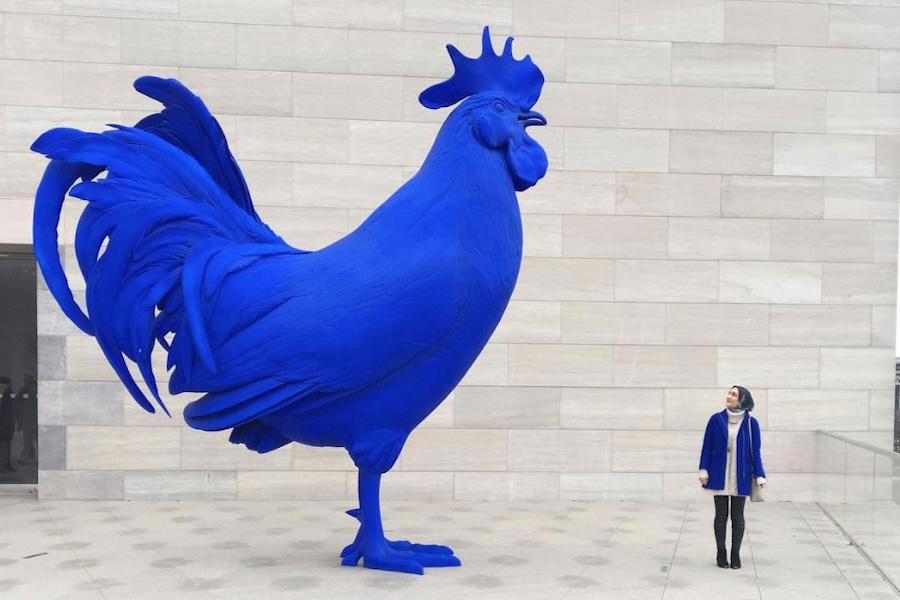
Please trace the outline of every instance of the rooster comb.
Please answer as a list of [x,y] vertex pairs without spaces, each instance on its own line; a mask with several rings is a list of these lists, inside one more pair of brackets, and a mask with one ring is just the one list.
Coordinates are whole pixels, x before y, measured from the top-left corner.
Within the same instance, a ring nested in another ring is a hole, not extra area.
[[419,100],[422,105],[431,109],[451,106],[471,95],[483,92],[497,92],[515,103],[524,111],[530,110],[539,97],[544,80],[543,74],[528,54],[521,60],[516,60],[512,53],[512,37],[507,38],[501,56],[495,53],[490,37],[489,26],[483,29],[482,42],[482,54],[477,58],[465,57],[455,46],[448,44],[447,49],[455,70],[454,74],[447,80],[429,87],[420,94]]

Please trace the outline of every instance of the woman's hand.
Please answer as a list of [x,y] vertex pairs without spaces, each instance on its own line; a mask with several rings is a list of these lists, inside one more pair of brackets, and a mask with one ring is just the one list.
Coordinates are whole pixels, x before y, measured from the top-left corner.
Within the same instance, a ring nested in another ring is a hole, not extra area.
[[709,478],[707,477],[699,477],[699,482],[700,480],[701,485],[705,487],[707,485]]

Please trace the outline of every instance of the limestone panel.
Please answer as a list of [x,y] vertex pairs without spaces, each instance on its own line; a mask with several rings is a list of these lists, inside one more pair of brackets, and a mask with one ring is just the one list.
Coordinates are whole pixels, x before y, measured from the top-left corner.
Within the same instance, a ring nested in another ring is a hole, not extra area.
[[616,260],[615,301],[650,302],[708,302],[716,300],[718,293],[719,263],[711,261],[660,260]]
[[68,426],[67,431],[67,469],[75,471],[80,470],[177,470],[182,467],[180,430],[171,428],[143,428],[137,430],[121,427],[99,426]]
[[816,469],[816,455],[815,432],[768,431],[761,436],[761,453],[767,474],[795,474],[814,473]]
[[571,0],[566,2],[564,10],[548,10],[548,4],[539,0],[513,0],[513,32],[517,34],[574,38],[580,37],[591,38],[616,38],[619,30],[619,0]]
[[663,475],[659,473],[562,473],[560,477],[560,499],[570,501],[611,502],[637,499],[648,502],[661,501],[663,488]]
[[297,443],[290,444],[293,470],[298,471],[355,471],[356,469],[352,459],[346,449],[334,447],[315,447]]
[[618,387],[684,387],[692,385],[703,386],[711,386],[716,384],[716,349],[712,347],[666,346],[615,346],[614,351],[614,384]]
[[518,195],[520,207],[524,214],[612,214],[616,212],[616,174],[587,171],[572,171],[550,170],[538,185]]
[[772,134],[762,133],[692,131],[672,131],[669,166],[672,172],[693,173],[762,175],[772,174],[773,162]]
[[727,44],[708,44],[674,43],[672,49],[672,83],[676,85],[697,86],[770,88],[775,86],[775,48],[771,46]]
[[663,389],[641,388],[563,388],[560,412],[560,424],[562,428],[571,429],[623,430],[638,429],[658,430],[662,428],[663,416]]
[[716,88],[690,87],[654,86],[618,86],[618,123],[620,127],[659,129],[698,129],[713,130],[722,128],[722,90]]
[[863,7],[838,5],[831,7],[829,23],[829,43],[834,46],[877,48],[895,48],[900,47],[900,7],[879,7],[873,6]]
[[730,260],[767,260],[770,256],[771,221],[762,219],[692,218],[669,218],[668,223],[668,258],[707,260],[711,259]]
[[123,394],[123,386],[118,382],[51,381],[42,380],[39,387],[38,420],[43,425],[120,425],[124,423],[124,418],[122,398]]
[[[723,387],[699,388],[666,388],[664,392],[664,428],[670,430],[694,430],[702,433],[705,429],[711,415],[724,409],[726,394],[732,382]],[[758,390],[751,390],[756,404],[760,401]]]
[[565,131],[565,169],[570,170],[655,172],[667,172],[669,163],[669,132],[660,130],[618,129],[570,128]]
[[271,70],[303,72],[347,73],[349,60],[349,45],[347,30],[306,27],[289,27],[262,25],[236,25],[236,67],[243,69]]
[[524,258],[513,298],[518,300],[577,301],[607,301],[613,299],[615,265],[613,260],[568,258]]
[[429,123],[395,123],[379,121],[349,121],[349,162],[356,164],[379,165],[418,166],[422,164],[432,146],[438,130],[438,125]]
[[529,386],[586,386],[607,385],[612,382],[612,350],[609,346],[597,345],[552,344],[511,344],[509,348],[509,382],[514,385]]
[[[63,62],[62,67],[63,100],[53,103],[57,106],[141,111],[145,114],[158,111],[160,107],[159,103],[135,91],[132,84],[137,78],[147,74],[147,66],[126,64],[120,65]],[[164,78],[179,78],[178,69],[174,66],[153,66],[153,75]]]
[[877,141],[877,154],[876,177],[891,177],[895,178],[900,177],[900,136],[878,136]]
[[507,307],[500,324],[492,337],[492,342],[505,343],[551,343],[560,341],[561,319],[561,306],[559,302],[513,300]]
[[896,328],[897,314],[893,307],[889,306],[874,306],[872,309],[872,347],[896,347]]
[[881,50],[879,53],[879,64],[878,87],[878,92],[900,92],[900,51],[894,50]]
[[262,500],[266,501],[285,500],[325,501],[344,500],[349,498],[347,475],[341,472],[327,473],[317,472],[313,473],[266,471],[239,471],[237,475],[237,500]]
[[835,431],[862,431],[868,429],[869,421],[868,401],[869,397],[868,391],[858,390],[816,390],[770,389],[768,393],[768,428],[772,431],[813,431],[820,429]]
[[560,426],[560,388],[538,388],[507,386],[493,386],[489,387],[467,386],[456,389],[454,401],[454,426],[458,428],[509,429],[523,429],[556,428]]
[[818,90],[876,91],[878,78],[878,52],[873,50],[860,50],[844,48],[816,48],[792,46],[780,46],[777,51],[776,87],[783,89]]
[[822,218],[824,210],[824,183],[822,177],[727,176],[722,178],[722,216],[733,217],[794,218]]
[[659,303],[654,304],[633,302],[565,302],[562,306],[562,342],[568,343],[611,344],[664,344],[665,333],[666,305]]
[[506,471],[508,466],[507,447],[507,430],[500,430],[454,429],[456,430],[425,429],[412,431],[403,451],[401,467],[403,471]]
[[[405,472],[397,470],[385,473],[380,491],[380,497],[387,501],[404,501],[427,502],[450,501],[454,498],[454,473],[412,472]],[[358,497],[357,490],[358,473],[350,471],[347,475],[347,485],[350,498],[354,499]]]
[[[293,202],[293,172],[291,163],[270,161],[241,161],[240,167],[246,181],[255,206],[291,206]],[[276,222],[271,226],[278,227]]]
[[469,31],[480,31],[485,23],[489,23],[495,35],[511,33],[513,18],[512,0],[495,1],[481,0],[464,0],[450,3],[439,0],[418,0],[417,2],[404,2],[404,26],[407,30],[446,32]]
[[324,164],[296,163],[292,165],[293,177],[293,202],[298,206],[329,208],[366,209],[371,210],[378,206],[400,187],[403,181],[401,166]]
[[602,216],[564,215],[563,220],[563,255],[569,257],[606,258],[666,258],[667,218],[656,217]]
[[672,80],[672,44],[664,42],[655,42],[585,39],[568,39],[566,47],[566,61],[567,81],[581,82],[631,84],[668,85]]
[[237,134],[232,143],[233,152],[239,160],[248,159],[253,160],[322,163],[342,163],[347,161],[348,153],[348,131],[346,122],[336,120],[278,117],[238,116],[237,121]]
[[522,218],[523,236],[524,240],[523,247],[523,256],[538,257],[558,257],[563,255],[563,216],[559,215],[525,214]]
[[186,20],[237,23],[291,25],[293,18],[293,0],[257,0],[251,4],[240,0],[180,0],[178,12],[181,18]]
[[675,345],[717,345],[764,346],[768,344],[769,309],[766,305],[743,304],[669,304],[666,312],[665,343]]
[[235,25],[224,23],[210,23],[169,21],[140,19],[122,19],[121,24],[121,59],[123,63],[138,65],[159,65],[200,67],[233,68],[238,65],[237,58],[238,47],[235,43]]
[[462,381],[460,385],[506,385],[509,381],[508,371],[509,355],[507,344],[489,343],[485,347]]
[[28,5],[28,12],[62,12],[69,15],[79,15],[113,17],[159,18],[177,18],[179,11],[179,0],[146,0],[138,4],[121,0],[13,0],[13,2],[6,2],[4,8],[8,9],[9,5],[19,3]]
[[772,306],[770,310],[770,343],[775,346],[869,346],[871,342],[872,307],[854,306]]
[[777,260],[836,262],[863,262],[872,260],[874,253],[874,232],[872,223],[857,221],[835,220],[793,220],[781,219],[772,221],[772,242],[771,259]]
[[509,471],[570,473],[575,472],[605,472],[610,470],[612,433],[608,431],[543,430],[515,430],[509,432]]
[[877,220],[896,222],[898,217],[898,204],[900,204],[900,181],[893,179],[880,179],[837,177],[825,178],[824,215],[826,219],[846,219]]
[[39,493],[42,498],[58,500],[124,500],[123,471],[96,471],[92,470],[80,471],[69,470],[63,471],[41,469],[39,473]]
[[892,389],[894,378],[894,350],[889,348],[821,348],[821,388],[844,389]]
[[792,134],[775,134],[774,161],[774,171],[776,175],[786,175],[870,177],[875,175],[875,138],[871,136]]
[[384,0],[376,3],[368,0],[353,0],[338,2],[331,0],[294,0],[293,5],[294,24],[312,27],[354,28],[367,29],[402,29],[404,0]]
[[454,477],[454,499],[458,501],[474,502],[481,501],[535,501],[556,500],[560,499],[560,473],[489,473],[469,472],[467,473],[456,473]]
[[237,500],[237,473],[228,471],[221,472],[211,471],[129,471],[124,474],[124,499],[130,501],[167,501],[190,500]]
[[292,470],[292,451],[288,446],[272,452],[261,454],[250,450],[241,444],[231,444],[228,440],[231,431],[209,432],[183,428],[171,430],[177,435],[181,435],[181,446],[180,467],[185,470],[231,471],[263,471]]
[[196,94],[202,98],[213,115],[228,114],[275,116],[292,116],[292,82],[290,73],[271,71],[228,70],[226,74],[217,69],[180,68],[179,79]]
[[540,111],[545,115],[552,115],[552,124],[556,126],[595,127],[616,127],[620,122],[617,113],[618,86],[594,83],[549,82],[543,87],[539,104]]
[[398,121],[402,119],[402,107],[401,98],[403,86],[403,78],[386,76],[293,72],[293,116],[323,118],[373,120]]
[[726,42],[733,43],[802,46],[823,46],[828,44],[829,14],[828,6],[787,3],[745,2],[726,2],[725,15]]
[[[394,75],[428,77],[446,77],[450,75],[451,63],[445,54],[435,51],[449,43],[455,45],[457,41],[456,36],[445,33],[428,33],[393,31],[349,30],[349,72],[354,73],[380,75]],[[341,72],[341,70],[319,68],[323,72]],[[471,57],[472,53],[468,48],[459,49]]]
[[49,15],[7,14],[3,21],[4,32],[3,39],[5,57],[11,59],[72,61],[104,63],[120,63],[120,21],[116,19],[108,19]]
[[850,134],[900,134],[900,94],[848,92],[829,92],[828,98],[827,131],[831,133]]
[[620,28],[619,35],[625,39],[702,42],[723,42],[725,34],[725,8],[722,2],[714,0],[622,0],[621,5]]
[[822,286],[823,302],[837,304],[867,304],[890,305],[896,303],[896,264],[887,263],[873,264],[832,263],[823,265]]
[[710,217],[719,216],[722,178],[714,175],[632,173],[617,173],[616,178],[616,213],[622,215],[665,216],[687,216]]
[[740,380],[742,385],[752,390],[756,387],[767,388],[772,387],[795,388],[818,388],[820,381],[820,360],[818,348],[732,347],[718,347],[718,382],[720,386],[729,386]]
[[657,431],[615,431],[612,435],[612,470],[619,472],[674,472],[691,470],[697,463],[703,436],[695,432]]
[[724,128],[728,130],[744,131],[799,132],[821,133],[826,131],[826,109],[830,109],[827,92],[818,91],[783,90],[767,89],[745,89],[736,88],[724,90]]

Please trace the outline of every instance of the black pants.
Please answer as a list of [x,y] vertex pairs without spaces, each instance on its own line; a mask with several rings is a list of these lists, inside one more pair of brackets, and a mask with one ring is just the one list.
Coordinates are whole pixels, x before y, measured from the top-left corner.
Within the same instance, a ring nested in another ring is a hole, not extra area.
[[716,495],[714,498],[715,508],[714,531],[718,550],[725,550],[726,526],[729,515],[729,502],[732,522],[732,551],[740,549],[745,527],[744,511],[746,496],[734,496]]

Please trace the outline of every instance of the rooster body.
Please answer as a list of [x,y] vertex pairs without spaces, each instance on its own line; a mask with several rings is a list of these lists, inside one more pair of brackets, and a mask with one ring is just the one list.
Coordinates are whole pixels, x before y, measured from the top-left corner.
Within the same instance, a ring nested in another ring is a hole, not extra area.
[[[292,442],[346,448],[359,469],[359,534],[343,553],[343,563],[422,574],[424,566],[458,566],[450,548],[385,540],[378,501],[380,477],[393,466],[410,432],[435,409],[463,377],[493,333],[511,296],[521,263],[523,231],[515,192],[531,186],[546,172],[546,155],[524,128],[546,123],[527,101],[518,100],[504,81],[484,91],[484,78],[461,62],[469,60],[450,49],[458,74],[422,94],[426,105],[449,105],[465,98],[446,120],[420,171],[349,235],[314,253],[290,247],[260,220],[220,128],[200,100],[177,81],[145,77],[135,83],[137,90],[162,102],[167,108],[130,128],[121,127],[99,134],[57,128],[42,135],[32,147],[51,159],[35,199],[34,250],[49,287],[66,314],[96,341],[139,405],[155,410],[128,370],[126,358],[136,363],[150,392],[164,409],[149,360],[157,343],[168,351],[171,393],[201,392],[206,395],[186,406],[183,417],[190,426],[202,430],[232,430],[231,440],[263,454]],[[57,225],[66,193],[89,201],[76,231],[76,254],[86,281],[86,314],[74,300],[57,254]],[[502,58],[494,54],[485,28],[485,57],[513,62],[509,42]],[[476,88],[461,86],[460,81],[475,79]],[[527,58],[530,78],[536,69]]]

